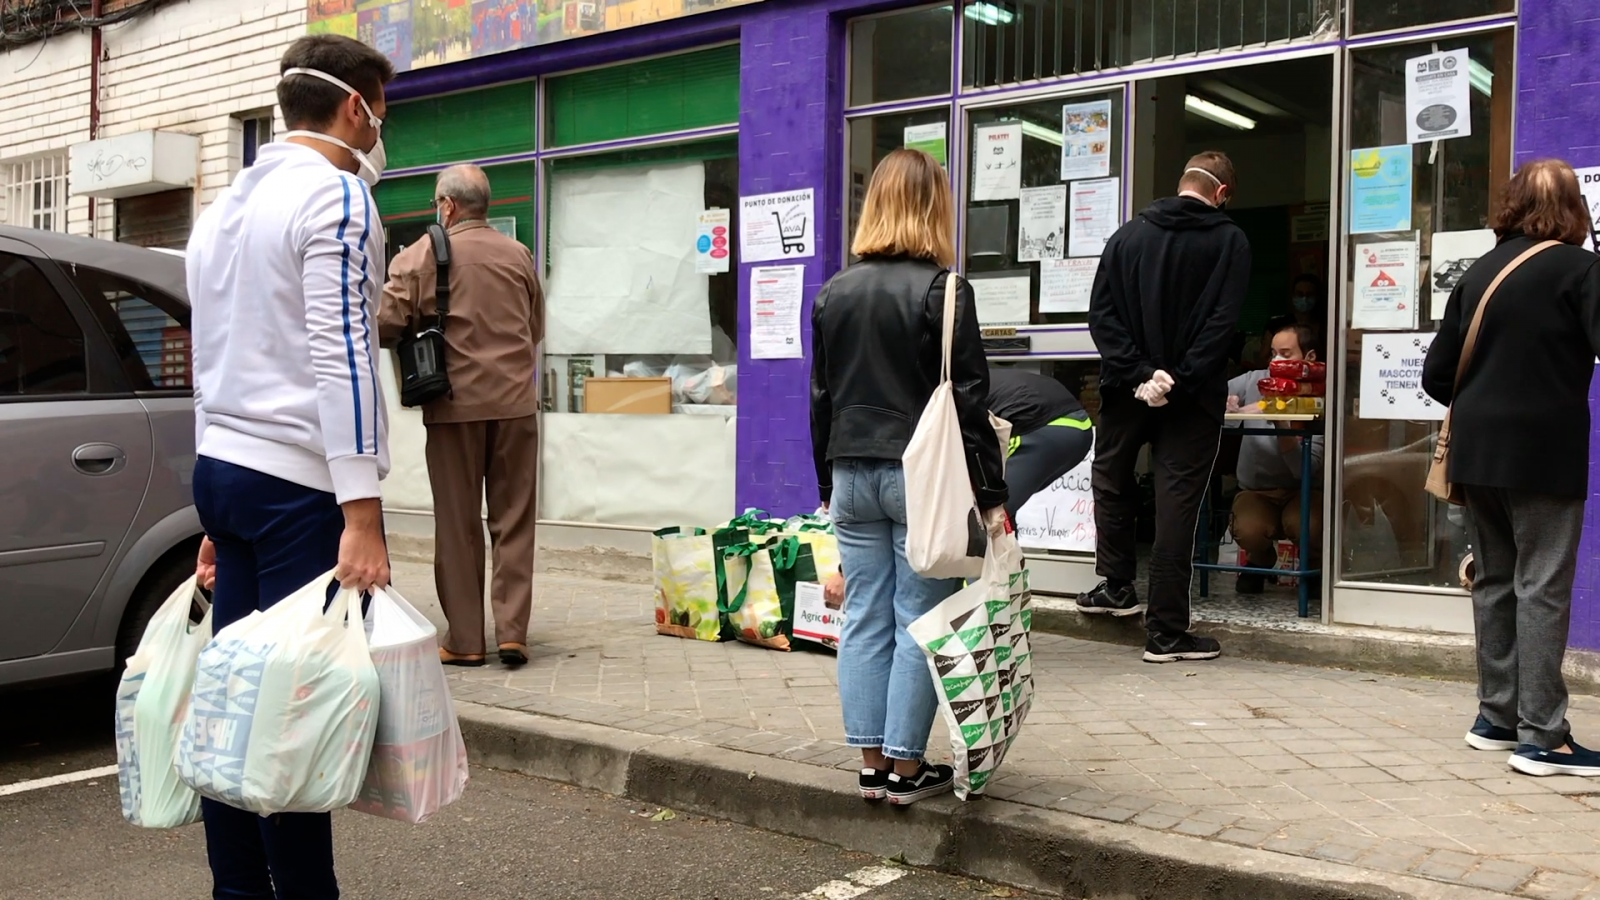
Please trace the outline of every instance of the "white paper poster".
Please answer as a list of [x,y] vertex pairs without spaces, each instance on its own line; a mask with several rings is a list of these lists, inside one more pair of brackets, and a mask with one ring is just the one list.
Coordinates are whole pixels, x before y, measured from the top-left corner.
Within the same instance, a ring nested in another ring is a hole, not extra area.
[[805,188],[800,190],[745,197],[741,197],[741,217],[740,254],[742,262],[751,263],[810,257],[815,254],[815,215],[814,188]]
[[1070,187],[1069,210],[1070,233],[1068,255],[1074,257],[1098,257],[1103,251],[1106,243],[1120,225],[1121,190],[1119,177],[1073,182]]
[[1417,240],[1359,244],[1356,248],[1355,292],[1351,327],[1357,330],[1409,330],[1417,327],[1418,286],[1417,278],[1418,256]]
[[788,266],[758,267],[751,269],[751,355],[753,359],[802,359],[801,318],[805,265]]
[[1424,360],[1434,338],[1435,333],[1368,333],[1363,335],[1359,403],[1359,417],[1366,419],[1411,420],[1443,420],[1448,407],[1434,401],[1422,388],[1421,381]]
[[1436,233],[1432,236],[1431,253],[1431,298],[1429,319],[1442,320],[1450,296],[1462,277],[1477,259],[1494,248],[1497,240],[1494,230],[1483,230]]
[[1091,471],[1095,454],[1091,453],[1075,468],[1032,497],[1018,512],[1015,524],[1019,541],[1024,548],[1083,552],[1094,552],[1096,548],[1095,508],[1091,484]]
[[1591,238],[1589,250],[1600,252],[1600,167],[1587,167],[1576,170],[1583,197],[1588,207],[1591,221]]
[[1110,175],[1110,165],[1112,124],[1111,100],[1103,100],[1087,103],[1067,104],[1063,107],[1062,124],[1061,177],[1063,181],[1091,178],[1102,178]]
[[1061,259],[1064,255],[1066,208],[1066,184],[1022,189],[1020,195],[1019,240],[1019,261],[1032,261]]
[[729,272],[731,256],[730,233],[731,212],[726,209],[710,209],[701,213],[698,220],[696,244],[696,271],[703,274],[719,274]]
[[1089,311],[1093,283],[1100,261],[1099,257],[1042,260],[1039,305],[1040,313],[1079,313]]
[[979,324],[985,326],[1020,325],[1030,323],[1031,291],[1031,273],[1023,271],[1015,273],[999,273],[994,276],[979,276],[968,279],[974,291]]
[[550,276],[547,307],[546,352],[553,355],[609,353],[626,354],[711,354],[712,338],[707,276],[695,272],[694,248],[698,215],[704,208],[704,164],[695,162],[632,168],[553,173],[550,198]]
[[1470,108],[1471,82],[1469,71],[1469,55],[1466,48],[1421,56],[1407,61],[1406,104],[1409,143],[1422,143],[1470,136],[1472,132]]
[[1022,124],[1016,122],[997,125],[979,126],[974,129],[972,190],[971,201],[976,202],[1018,199],[1021,191],[1021,168]]

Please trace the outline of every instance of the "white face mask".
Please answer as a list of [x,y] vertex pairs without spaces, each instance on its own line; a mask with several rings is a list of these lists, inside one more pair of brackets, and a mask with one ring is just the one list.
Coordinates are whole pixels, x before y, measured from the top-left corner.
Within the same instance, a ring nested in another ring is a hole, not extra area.
[[322,71],[305,68],[290,68],[283,73],[284,77],[295,75],[307,75],[321,79],[341,88],[358,99],[367,115],[369,123],[378,133],[378,138],[370,150],[362,151],[333,136],[314,131],[298,130],[288,132],[283,136],[309,138],[333,144],[349,151],[359,167],[359,177],[370,186],[376,186],[381,179],[386,165],[386,156],[381,133],[382,120],[375,115],[364,97],[357,91],[341,80]]

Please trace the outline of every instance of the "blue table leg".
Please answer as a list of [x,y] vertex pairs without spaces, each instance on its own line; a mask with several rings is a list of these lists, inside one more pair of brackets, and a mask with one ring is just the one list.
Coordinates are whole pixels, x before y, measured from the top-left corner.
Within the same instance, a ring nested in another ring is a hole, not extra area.
[[1303,572],[1298,579],[1298,589],[1299,617],[1306,618],[1309,613],[1309,591],[1308,576],[1304,573],[1310,569],[1308,550],[1312,537],[1311,532],[1312,472],[1313,457],[1311,436],[1302,436],[1301,441],[1302,448],[1300,532],[1298,568]]

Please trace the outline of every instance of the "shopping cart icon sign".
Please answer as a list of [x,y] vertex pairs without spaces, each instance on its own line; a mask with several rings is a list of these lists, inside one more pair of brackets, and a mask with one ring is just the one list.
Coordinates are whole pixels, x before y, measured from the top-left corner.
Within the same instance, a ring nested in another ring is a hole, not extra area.
[[808,217],[800,212],[798,206],[790,208],[787,219],[777,211],[772,212],[779,230],[782,252],[786,254],[797,253],[804,255],[808,246]]

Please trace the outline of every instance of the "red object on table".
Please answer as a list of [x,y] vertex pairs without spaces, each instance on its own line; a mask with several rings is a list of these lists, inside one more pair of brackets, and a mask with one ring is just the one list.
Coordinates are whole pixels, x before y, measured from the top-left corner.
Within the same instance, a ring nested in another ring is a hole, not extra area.
[[1326,367],[1324,363],[1301,360],[1288,360],[1276,359],[1269,363],[1269,376],[1276,378],[1290,379],[1303,382],[1326,382]]

